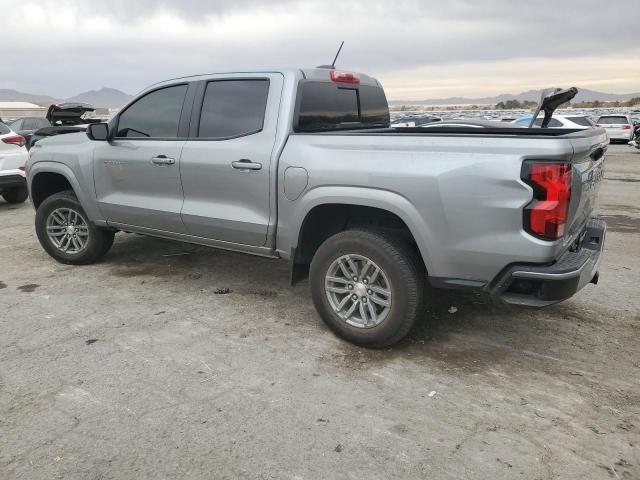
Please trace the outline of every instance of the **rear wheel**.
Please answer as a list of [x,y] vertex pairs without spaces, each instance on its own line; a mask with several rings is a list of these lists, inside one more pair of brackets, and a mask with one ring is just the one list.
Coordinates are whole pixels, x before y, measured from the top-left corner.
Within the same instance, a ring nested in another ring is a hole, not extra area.
[[2,196],[7,203],[13,204],[22,203],[27,200],[28,196],[28,191],[26,187],[17,187],[11,188],[3,191]]
[[62,263],[79,265],[92,263],[103,257],[112,246],[115,232],[98,228],[88,220],[87,216],[73,192],[65,191],[54,194],[44,200],[37,210],[35,223],[37,236],[42,246],[53,258]]
[[376,348],[386,347],[395,344],[407,334],[422,311],[425,275],[421,262],[406,242],[396,236],[370,231],[355,230],[338,233],[326,240],[320,247],[313,258],[310,269],[310,283],[313,302],[325,323],[339,336],[357,345]]

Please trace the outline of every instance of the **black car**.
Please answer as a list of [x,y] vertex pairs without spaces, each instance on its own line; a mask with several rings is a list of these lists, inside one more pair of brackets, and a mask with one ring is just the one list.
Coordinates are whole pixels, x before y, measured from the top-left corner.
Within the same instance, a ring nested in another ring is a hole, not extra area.
[[26,141],[27,146],[29,146],[32,135],[39,129],[51,126],[51,123],[44,117],[23,117],[14,120],[6,124],[14,131],[14,132],[24,137]]

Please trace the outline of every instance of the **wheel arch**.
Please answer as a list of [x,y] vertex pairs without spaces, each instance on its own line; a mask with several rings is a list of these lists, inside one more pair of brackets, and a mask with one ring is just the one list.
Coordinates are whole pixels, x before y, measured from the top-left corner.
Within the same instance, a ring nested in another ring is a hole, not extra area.
[[[34,207],[37,209],[42,202],[50,196],[61,191],[70,190],[74,192],[90,220],[95,223],[102,223],[102,217],[95,203],[95,196],[87,192],[87,189],[82,187],[81,184],[71,168],[61,163],[49,161],[35,163],[29,170],[28,175],[28,185],[30,197]],[[91,187],[93,186],[93,178],[89,179]]]
[[[331,235],[355,226],[369,226],[373,229],[390,228],[406,231],[409,236],[407,240],[413,244],[427,271],[432,266],[427,247],[431,236],[428,227],[414,205],[404,197],[392,191],[355,187],[321,187],[310,191],[297,201],[299,207],[290,228],[291,235],[289,253],[292,270],[292,282],[304,275],[305,266],[323,241]],[[360,219],[359,217],[354,224],[353,217],[344,222],[344,217],[350,217],[351,213],[369,215],[376,219],[382,220],[383,225],[357,223]],[[305,249],[305,243],[315,236],[315,244]],[[314,223],[320,218],[321,228],[319,232]],[[328,226],[328,231],[323,228]]]

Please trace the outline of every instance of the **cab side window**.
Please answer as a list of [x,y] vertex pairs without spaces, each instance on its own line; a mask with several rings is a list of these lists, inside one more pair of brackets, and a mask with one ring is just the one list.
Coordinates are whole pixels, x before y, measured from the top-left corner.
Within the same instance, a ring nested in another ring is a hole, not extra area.
[[187,85],[177,85],[153,91],[139,99],[125,110],[119,117],[116,137],[125,138],[178,138],[178,126],[187,89]]
[[221,139],[238,137],[253,134],[262,130],[264,121],[269,87],[269,81],[265,79],[247,79],[243,80],[228,80],[212,81],[207,84],[203,103],[197,137],[204,138]]

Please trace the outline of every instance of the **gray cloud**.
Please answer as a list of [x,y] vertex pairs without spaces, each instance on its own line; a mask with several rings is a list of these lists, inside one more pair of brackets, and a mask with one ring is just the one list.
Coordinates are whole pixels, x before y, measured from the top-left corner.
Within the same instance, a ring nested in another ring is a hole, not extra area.
[[[638,8],[634,0],[617,0],[614,5],[595,0],[539,0],[535,2],[453,0],[448,2],[409,0],[384,1],[360,0],[343,1],[189,0],[113,0],[106,2],[59,0],[26,1],[7,9],[0,0],[0,7],[6,12],[0,20],[0,29],[9,48],[3,51],[4,59],[0,64],[0,87],[13,87],[57,95],[69,95],[77,91],[106,85],[134,92],[152,81],[176,75],[213,71],[281,66],[310,66],[329,62],[341,39],[347,42],[339,64],[379,76],[402,70],[415,70],[427,66],[439,68],[468,63],[487,63],[532,57],[553,59],[605,56],[627,52],[632,56],[638,47],[637,15],[628,14]],[[594,65],[593,69],[600,69],[602,78],[619,76],[621,72],[608,72],[605,65]]]

